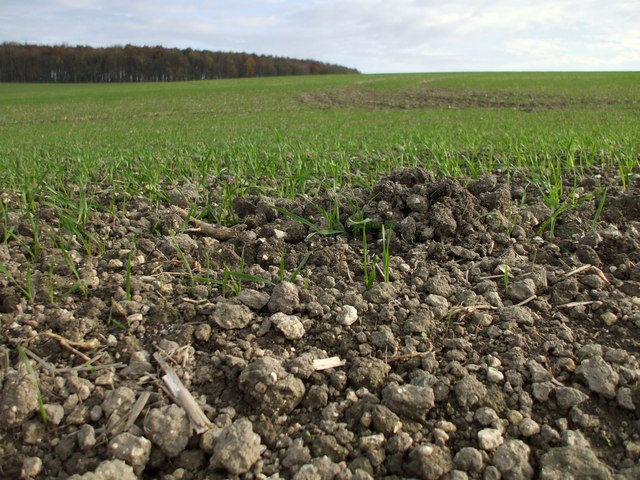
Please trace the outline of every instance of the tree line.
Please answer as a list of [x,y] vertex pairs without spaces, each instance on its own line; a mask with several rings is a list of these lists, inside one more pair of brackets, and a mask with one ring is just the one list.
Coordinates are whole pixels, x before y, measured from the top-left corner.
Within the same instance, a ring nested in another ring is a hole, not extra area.
[[136,46],[130,45],[101,48],[62,45],[50,46],[5,42],[0,45],[0,82],[52,82],[56,83],[87,82],[120,82],[173,81],[292,75],[351,73],[360,73],[354,69],[312,60],[303,60],[275,56],[187,49],[167,48],[160,46]]

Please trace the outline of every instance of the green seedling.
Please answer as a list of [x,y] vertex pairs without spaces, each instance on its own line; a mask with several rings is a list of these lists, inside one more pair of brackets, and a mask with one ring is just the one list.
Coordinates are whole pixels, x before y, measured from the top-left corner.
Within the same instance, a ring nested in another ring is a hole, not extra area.
[[377,257],[374,257],[373,263],[369,260],[368,253],[367,236],[366,229],[363,229],[363,272],[365,285],[365,289],[369,290],[375,281],[376,279],[376,271]]
[[274,205],[270,207],[278,212],[283,215],[308,227],[311,232],[307,236],[305,240],[308,240],[312,238],[317,235],[322,236],[329,236],[341,234],[345,232],[344,227],[340,228],[331,228],[325,229],[319,227],[312,222],[289,211],[281,207]]
[[35,383],[38,408],[41,418],[44,424],[48,424],[48,416],[44,407],[44,404],[39,384],[39,379],[29,360],[25,351],[22,347],[18,346],[17,350],[19,358],[25,367],[26,371],[33,377]]
[[[296,279],[302,269],[306,264],[312,254],[312,252],[307,252],[301,260],[289,278],[289,282],[293,283]],[[305,279],[306,283],[307,279]]]
[[597,206],[591,225],[591,229],[594,229],[598,222],[601,216],[603,210],[607,195],[607,188],[604,188],[601,193],[600,195],[600,199]]
[[385,283],[389,283],[390,261],[390,248],[392,233],[392,227],[387,227],[386,229],[384,225],[382,227],[382,243],[383,249],[382,253],[383,273],[383,278]]
[[180,257],[185,268],[190,281],[191,288],[195,287],[196,281],[195,276],[190,264],[185,254],[178,244],[174,231],[170,229],[170,236],[175,249]]
[[35,297],[34,288],[32,282],[32,274],[31,263],[27,263],[25,275],[25,281],[24,285],[21,285],[8,268],[4,264],[0,264],[0,273],[6,276],[9,280],[24,296],[29,302],[33,302]]

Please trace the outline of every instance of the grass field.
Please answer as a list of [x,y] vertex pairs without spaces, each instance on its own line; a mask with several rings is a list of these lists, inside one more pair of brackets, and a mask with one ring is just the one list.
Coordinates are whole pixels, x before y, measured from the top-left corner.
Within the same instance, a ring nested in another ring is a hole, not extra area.
[[228,199],[256,186],[273,196],[312,195],[320,186],[370,185],[379,174],[401,166],[421,166],[440,175],[477,175],[488,171],[526,169],[531,180],[552,191],[565,171],[587,176],[593,167],[609,167],[619,174],[623,185],[640,164],[640,73],[461,73],[453,74],[368,75],[287,77],[176,83],[48,85],[34,84],[0,84],[0,186],[4,192],[21,193],[24,208],[35,198],[55,202],[64,197],[75,202],[80,194],[91,208],[91,192],[110,190],[115,194],[144,195],[160,199],[177,182],[185,180],[204,190],[209,178],[228,174],[236,179],[222,188],[217,221],[229,221]]

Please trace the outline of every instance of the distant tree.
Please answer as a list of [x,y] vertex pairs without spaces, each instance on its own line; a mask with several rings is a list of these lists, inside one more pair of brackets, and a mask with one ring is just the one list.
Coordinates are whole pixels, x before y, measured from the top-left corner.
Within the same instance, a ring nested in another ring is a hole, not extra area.
[[196,80],[262,76],[324,74],[331,73],[358,73],[357,70],[310,60],[303,60],[254,54],[171,48],[127,45],[102,48],[63,45],[49,46],[5,42],[0,45],[0,82],[119,82]]

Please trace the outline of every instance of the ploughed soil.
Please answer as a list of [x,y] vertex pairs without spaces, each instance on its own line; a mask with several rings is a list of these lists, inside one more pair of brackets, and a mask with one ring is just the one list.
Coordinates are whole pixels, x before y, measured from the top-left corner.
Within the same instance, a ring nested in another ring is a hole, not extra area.
[[94,196],[105,208],[91,212],[76,236],[64,238],[61,213],[43,203],[36,210],[39,245],[34,245],[33,221],[13,210],[15,200],[8,191],[3,199],[9,211],[0,246],[0,320],[0,478],[169,479],[274,478],[321,479],[412,478],[431,479],[640,479],[640,187],[632,178],[623,191],[620,180],[604,173],[579,180],[567,177],[565,191],[573,195],[557,217],[545,204],[540,191],[519,174],[466,179],[436,178],[418,168],[394,171],[374,188],[323,192],[313,199],[281,200],[252,194],[233,202],[238,223],[230,228],[194,221],[186,210],[198,202],[192,184],[176,186],[169,202]]

